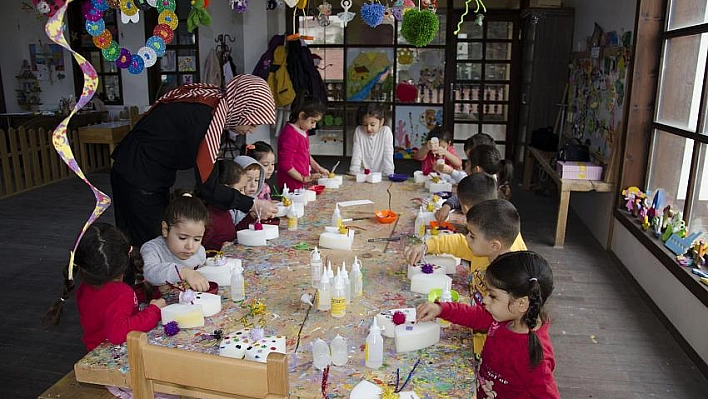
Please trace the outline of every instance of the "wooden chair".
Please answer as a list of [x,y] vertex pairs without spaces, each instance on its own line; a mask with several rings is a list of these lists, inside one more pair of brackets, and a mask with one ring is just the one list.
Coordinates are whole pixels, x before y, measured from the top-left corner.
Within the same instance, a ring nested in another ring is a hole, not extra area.
[[225,398],[238,399],[249,399],[253,398],[270,399],[288,398],[289,386],[287,356],[276,352],[268,355],[267,363],[262,363],[152,345],[147,344],[147,334],[135,331],[128,334],[127,343],[131,385],[136,399],[153,399],[155,391],[200,398],[219,399]]
[[140,114],[139,109],[137,106],[131,106],[128,111],[128,117],[130,125],[130,129],[132,129],[138,121],[142,118],[142,114]]

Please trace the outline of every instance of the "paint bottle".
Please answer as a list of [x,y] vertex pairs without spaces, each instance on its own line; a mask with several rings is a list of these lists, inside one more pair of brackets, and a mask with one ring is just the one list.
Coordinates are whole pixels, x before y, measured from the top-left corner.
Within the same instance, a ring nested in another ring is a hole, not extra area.
[[329,280],[330,287],[333,287],[334,285],[334,273],[332,267],[331,262],[328,261],[327,270],[328,282]]
[[320,280],[322,274],[323,264],[321,257],[321,253],[316,246],[311,253],[310,259],[311,277],[311,282],[312,288],[318,288]]
[[342,263],[341,272],[342,280],[343,280],[345,296],[347,305],[351,303],[351,283],[346,267],[344,260]]
[[331,315],[336,318],[343,318],[346,314],[346,298],[345,296],[343,280],[341,275],[337,275],[335,279],[334,289],[332,290],[331,297]]
[[342,224],[342,218],[340,209],[338,203],[337,203],[333,212],[331,220],[331,226],[333,227],[340,228]]
[[323,271],[317,293],[317,309],[321,311],[325,311],[330,310],[331,306],[331,290],[328,277],[326,271]]
[[234,302],[242,301],[245,300],[245,281],[242,274],[243,270],[242,266],[237,264],[232,270],[231,279],[231,284],[230,288],[231,292],[231,297]]
[[419,211],[415,221],[414,230],[415,228],[415,235],[419,238],[424,238],[425,234],[425,224],[422,205],[420,208],[419,206]]
[[330,349],[326,342],[320,338],[317,338],[314,342],[312,347],[313,363],[314,367],[318,369],[318,370],[322,370],[331,363]]
[[381,367],[383,363],[383,339],[380,328],[378,326],[375,318],[374,318],[368,335],[366,339],[365,352],[365,365],[370,368],[377,369]]
[[336,366],[341,366],[345,365],[348,361],[348,350],[346,338],[338,335],[332,340],[330,347],[331,347],[331,357],[332,363]]
[[288,231],[297,231],[298,229],[298,215],[293,205],[291,205],[288,212],[287,216],[288,218],[287,223],[287,227]]
[[360,262],[356,256],[354,262],[352,266],[351,285],[351,297],[361,297],[363,294],[363,276],[361,270],[361,266]]
[[[452,298],[451,291],[450,282],[446,282],[445,287],[442,291],[441,295],[438,301],[441,303],[450,302],[452,302]],[[441,318],[437,318],[438,322],[441,328],[446,328],[450,326],[450,322],[445,320]]]

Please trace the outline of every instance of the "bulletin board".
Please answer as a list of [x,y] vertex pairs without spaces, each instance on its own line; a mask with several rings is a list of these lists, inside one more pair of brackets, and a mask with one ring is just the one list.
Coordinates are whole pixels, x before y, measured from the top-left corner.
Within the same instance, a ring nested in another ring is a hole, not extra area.
[[588,52],[574,53],[571,61],[568,85],[566,123],[564,131],[565,138],[577,138],[589,146],[593,160],[605,168],[605,181],[611,181],[616,172],[618,155],[615,150],[619,144],[623,126],[624,106],[627,99],[627,73],[631,59],[631,46],[616,45],[596,47]]

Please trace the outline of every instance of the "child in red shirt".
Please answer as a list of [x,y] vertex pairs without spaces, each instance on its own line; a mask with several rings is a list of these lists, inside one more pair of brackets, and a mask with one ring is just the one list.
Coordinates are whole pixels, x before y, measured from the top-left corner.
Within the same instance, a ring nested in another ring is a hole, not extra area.
[[462,167],[462,161],[460,157],[457,153],[453,145],[453,136],[451,132],[444,130],[442,126],[436,126],[428,132],[426,144],[421,146],[415,156],[415,159],[422,161],[421,168],[424,176],[434,171],[433,166],[440,160],[444,160],[444,163],[459,171]]
[[[236,231],[232,214],[230,210],[225,210],[209,204],[206,205],[209,212],[209,223],[206,227],[202,242],[206,251],[214,250],[220,251],[224,243],[236,241]],[[246,171],[238,164],[230,159],[225,159],[216,161],[215,168],[218,172],[218,183],[234,189],[243,194],[247,180]]]
[[511,398],[520,399],[540,398],[559,399],[560,395],[553,375],[555,360],[552,346],[549,336],[549,321],[542,307],[554,288],[551,268],[540,255],[529,251],[518,251],[500,255],[489,266],[486,271],[485,281],[488,291],[483,300],[483,306],[449,302],[445,303],[425,303],[417,306],[417,320],[430,321],[437,317],[478,330],[486,330],[488,335],[477,371],[477,398]]

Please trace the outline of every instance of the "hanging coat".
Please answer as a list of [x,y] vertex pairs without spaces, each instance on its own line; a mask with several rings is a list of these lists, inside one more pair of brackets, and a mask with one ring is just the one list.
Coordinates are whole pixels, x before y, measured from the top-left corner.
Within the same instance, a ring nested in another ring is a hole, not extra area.
[[315,66],[310,49],[299,40],[287,42],[287,68],[294,88],[297,93],[306,92],[320,100],[323,104],[327,105],[327,94],[325,86],[318,69]]

